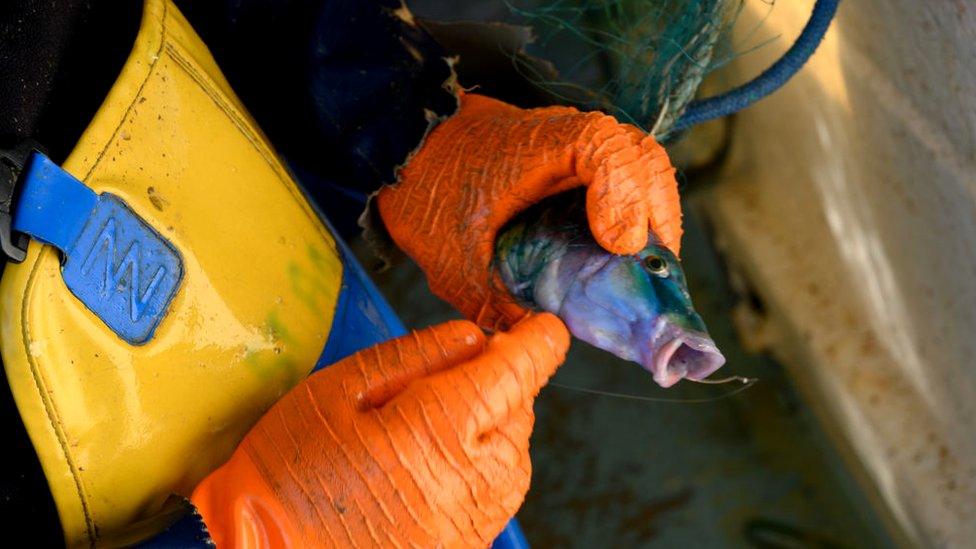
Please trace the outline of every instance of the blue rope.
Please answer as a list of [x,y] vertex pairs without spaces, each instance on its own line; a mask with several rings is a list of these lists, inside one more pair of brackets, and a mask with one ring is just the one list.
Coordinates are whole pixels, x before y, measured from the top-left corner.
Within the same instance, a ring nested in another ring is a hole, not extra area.
[[779,60],[754,79],[736,88],[714,97],[693,101],[673,127],[673,131],[682,130],[706,121],[726,116],[739,111],[747,107],[778,89],[783,85],[803,66],[819,45],[827,30],[839,4],[839,0],[817,0],[809,20],[794,44]]

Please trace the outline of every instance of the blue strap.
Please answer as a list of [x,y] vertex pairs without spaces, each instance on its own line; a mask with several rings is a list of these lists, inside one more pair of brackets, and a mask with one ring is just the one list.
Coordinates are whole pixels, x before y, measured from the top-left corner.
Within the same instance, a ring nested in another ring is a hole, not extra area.
[[782,57],[757,77],[743,85],[714,97],[693,101],[672,128],[673,132],[683,130],[706,121],[730,115],[747,107],[778,89],[793,77],[813,54],[822,40],[835,14],[840,0],[817,0],[810,18],[796,41]]
[[135,345],[143,344],[149,341],[175,295],[183,275],[182,259],[172,244],[129,208],[123,200],[110,194],[97,194],[42,154],[34,152],[21,175],[20,192],[14,211],[13,229],[56,247],[63,252],[62,277],[69,290],[123,340]]
[[52,245],[65,252],[76,242],[93,211],[98,200],[97,194],[42,154],[34,153],[25,168],[19,199],[14,210],[13,229],[31,236],[36,239]]

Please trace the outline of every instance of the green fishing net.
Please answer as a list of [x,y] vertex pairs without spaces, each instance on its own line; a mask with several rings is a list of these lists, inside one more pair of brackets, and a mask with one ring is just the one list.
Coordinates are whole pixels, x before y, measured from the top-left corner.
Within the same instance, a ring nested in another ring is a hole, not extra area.
[[511,0],[508,7],[528,21],[539,36],[537,46],[543,55],[556,63],[560,73],[559,80],[545,79],[539,74],[526,74],[532,81],[571,103],[586,109],[598,109],[613,114],[619,119],[639,126],[661,139],[667,137],[672,126],[695,95],[704,76],[733,57],[730,34],[744,0],[553,0],[533,2]]

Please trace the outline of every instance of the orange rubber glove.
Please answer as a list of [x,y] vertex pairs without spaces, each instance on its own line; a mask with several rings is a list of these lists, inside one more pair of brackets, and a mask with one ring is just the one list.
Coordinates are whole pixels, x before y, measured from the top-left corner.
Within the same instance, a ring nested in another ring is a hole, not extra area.
[[586,197],[588,220],[596,240],[608,251],[619,254],[635,254],[646,246],[649,229],[676,254],[680,251],[681,215],[675,172],[664,149],[651,137],[634,126],[618,123],[613,117],[596,112],[582,113],[569,106],[524,110],[484,96],[464,94],[459,112],[436,127],[418,152],[400,172],[398,184],[383,189],[378,196],[379,212],[392,238],[425,272],[431,290],[484,328],[505,328],[527,313],[512,300],[492,266],[496,233],[516,214],[544,198],[580,185],[588,186]]
[[521,506],[530,481],[529,438],[534,422],[532,400],[563,360],[570,338],[561,321],[549,314],[538,314],[487,340],[474,323],[452,321],[370,348],[312,375],[276,403],[247,435],[228,462],[197,485],[192,497],[218,547],[486,547]]

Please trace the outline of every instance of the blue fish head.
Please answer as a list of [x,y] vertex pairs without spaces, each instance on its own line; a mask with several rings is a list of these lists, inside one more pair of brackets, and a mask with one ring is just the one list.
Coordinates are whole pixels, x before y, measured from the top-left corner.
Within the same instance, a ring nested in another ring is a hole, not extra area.
[[612,255],[591,242],[578,245],[570,245],[561,256],[547,263],[535,281],[532,298],[536,305],[559,316],[576,337],[625,359],[637,362],[650,372],[659,385],[668,388],[684,378],[701,381],[724,364],[725,359],[708,334],[704,322],[694,309],[679,260],[666,247],[652,242],[638,254],[629,256]]

